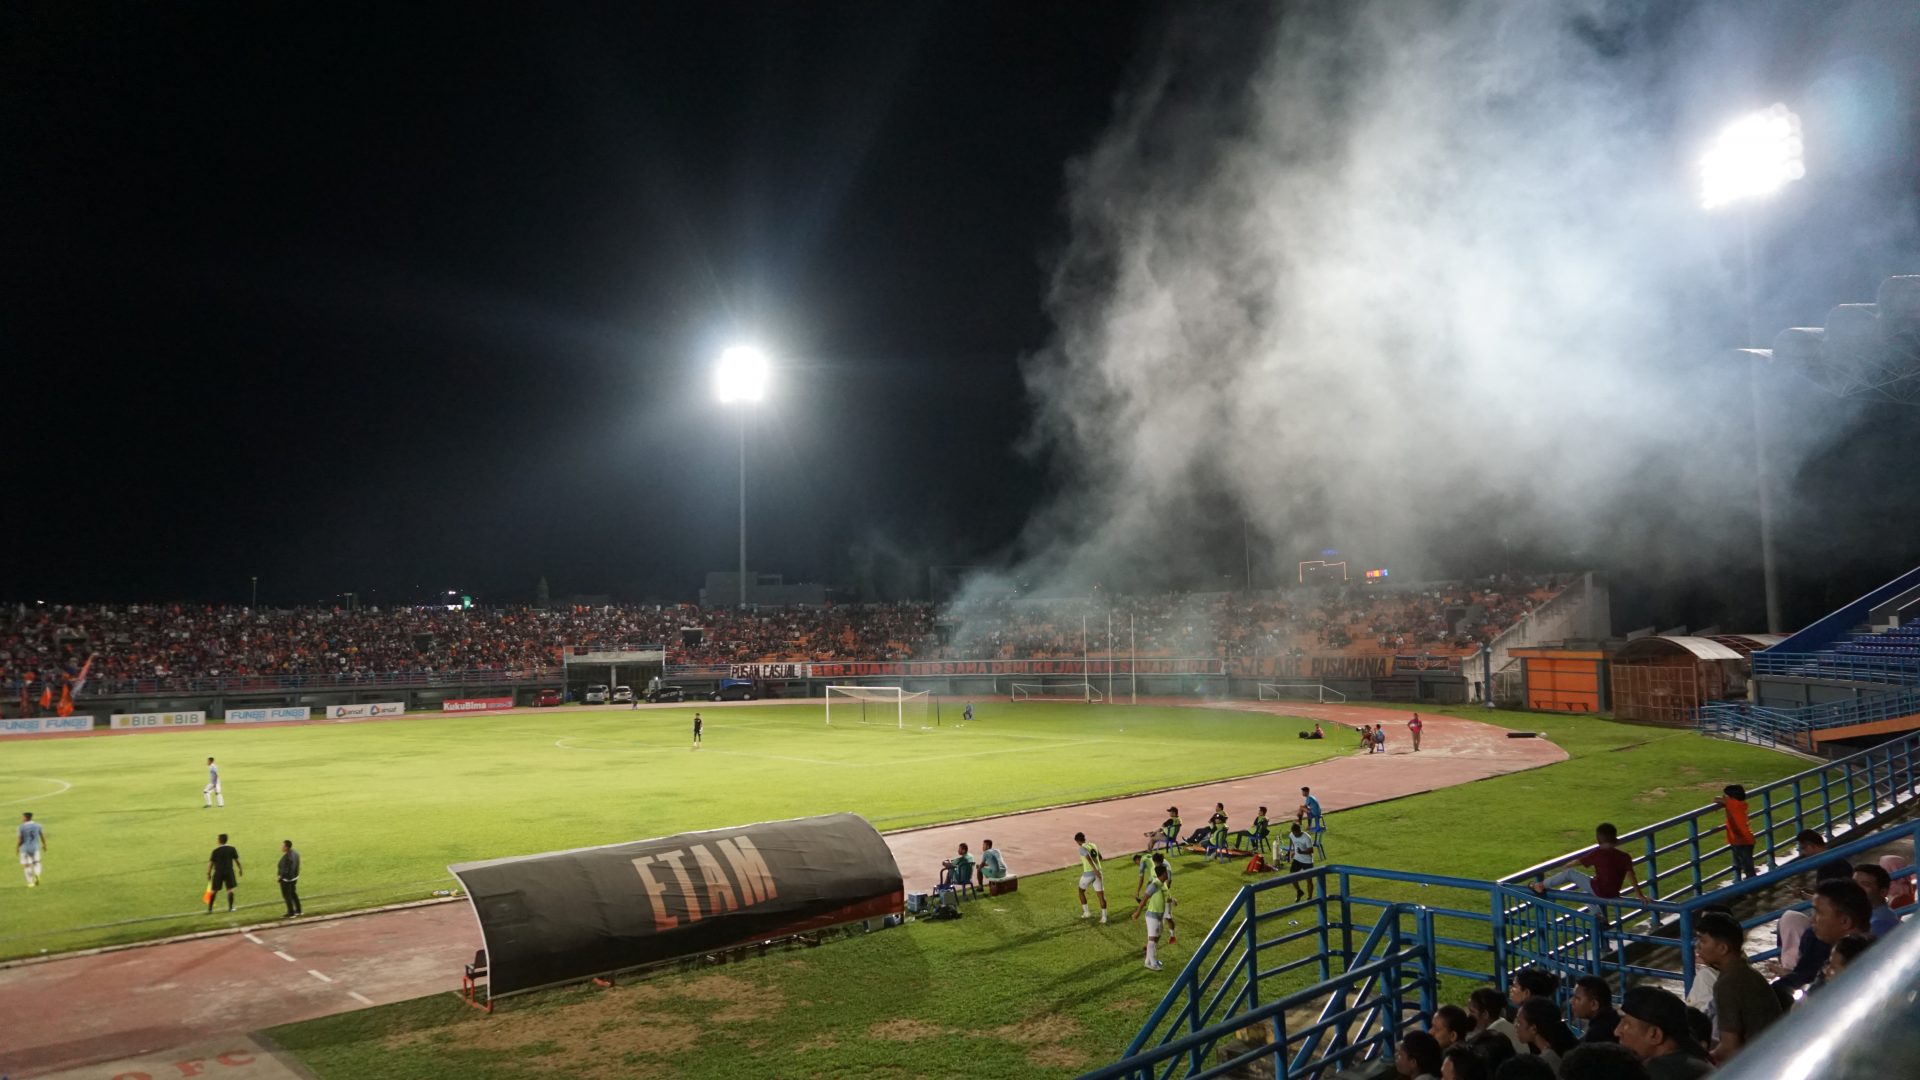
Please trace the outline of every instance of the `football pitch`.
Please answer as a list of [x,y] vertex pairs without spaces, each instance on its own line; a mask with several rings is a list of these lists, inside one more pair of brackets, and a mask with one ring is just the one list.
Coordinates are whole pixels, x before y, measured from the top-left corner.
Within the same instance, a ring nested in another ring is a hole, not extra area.
[[[972,724],[945,715],[934,729],[826,722],[818,702],[801,705],[704,707],[704,746],[691,750],[692,707],[632,709],[621,707],[279,727],[202,730],[8,743],[0,760],[0,807],[33,812],[48,833],[44,884],[31,890],[16,870],[0,882],[0,959],[277,920],[284,910],[273,876],[281,839],[292,839],[302,855],[301,895],[308,915],[421,899],[454,886],[447,864],[623,841],[698,829],[840,811],[859,812],[882,831],[977,817],[1287,768],[1348,750],[1344,740],[1306,741],[1295,736],[1311,722],[1252,712],[1178,707],[978,702]],[[244,875],[231,916],[222,897],[210,916],[201,901],[208,853],[224,831],[241,853]],[[202,808],[208,755],[220,763],[226,806]]]

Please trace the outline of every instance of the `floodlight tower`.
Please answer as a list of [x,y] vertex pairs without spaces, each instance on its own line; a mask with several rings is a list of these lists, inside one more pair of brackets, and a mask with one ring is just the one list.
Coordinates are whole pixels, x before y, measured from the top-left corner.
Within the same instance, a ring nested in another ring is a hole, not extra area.
[[[1755,309],[1756,295],[1751,204],[1768,198],[1805,174],[1799,117],[1778,102],[1767,109],[1745,115],[1731,122],[1710,145],[1700,160],[1702,204],[1708,211],[1739,205],[1744,260],[1745,346],[1750,349],[1761,347]],[[1755,434],[1755,467],[1757,480],[1767,627],[1769,634],[1783,632],[1772,519],[1771,484],[1756,362],[1749,370],[1750,394]]]
[[746,345],[737,345],[724,350],[716,366],[715,379],[716,395],[721,404],[739,406],[739,555],[738,602],[744,608],[748,599],[746,539],[746,500],[747,482],[746,461],[748,408],[764,399],[770,367],[767,357],[760,349]]

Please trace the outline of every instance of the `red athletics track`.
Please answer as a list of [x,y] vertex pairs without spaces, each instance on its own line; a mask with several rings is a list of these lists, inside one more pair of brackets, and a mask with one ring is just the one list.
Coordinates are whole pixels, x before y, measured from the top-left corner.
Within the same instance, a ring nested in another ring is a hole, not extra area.
[[[479,934],[467,904],[456,902],[301,923],[272,924],[237,933],[0,968],[0,1073],[23,1078],[457,988],[460,968],[479,947]],[[1016,875],[1062,868],[1077,861],[1072,835],[1080,830],[1113,854],[1139,849],[1143,833],[1159,823],[1168,804],[1180,804],[1186,821],[1202,822],[1215,801],[1225,802],[1236,821],[1249,821],[1257,804],[1265,804],[1276,821],[1288,818],[1299,804],[1298,787],[1309,784],[1328,813],[1554,763],[1567,755],[1549,741],[1507,739],[1505,729],[1461,718],[1427,716],[1422,752],[1412,752],[1404,714],[1391,709],[1287,703],[1212,702],[1209,707],[1309,717],[1337,725],[1389,722],[1388,755],[1361,756],[1354,731],[1343,725],[1327,730],[1341,756],[1292,769],[1180,789],[888,834],[887,838],[911,890],[927,890],[958,843],[993,838]],[[1191,699],[1152,699],[1153,704],[1195,705]]]

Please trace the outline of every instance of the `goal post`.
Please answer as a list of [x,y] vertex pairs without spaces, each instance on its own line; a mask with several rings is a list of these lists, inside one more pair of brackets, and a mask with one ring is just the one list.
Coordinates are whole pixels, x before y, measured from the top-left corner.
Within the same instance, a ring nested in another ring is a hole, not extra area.
[[928,727],[930,693],[926,691],[908,692],[899,687],[873,686],[829,685],[826,689],[826,724],[835,725],[837,714],[841,725],[856,724],[895,726],[900,729]]
[[1303,682],[1263,683],[1258,683],[1258,693],[1260,701],[1312,701],[1320,703],[1341,703],[1347,700],[1346,695],[1322,684]]
[[1013,701],[1045,700],[1058,701],[1105,702],[1101,689],[1088,682],[1058,683],[1015,683],[1010,684],[1010,696]]

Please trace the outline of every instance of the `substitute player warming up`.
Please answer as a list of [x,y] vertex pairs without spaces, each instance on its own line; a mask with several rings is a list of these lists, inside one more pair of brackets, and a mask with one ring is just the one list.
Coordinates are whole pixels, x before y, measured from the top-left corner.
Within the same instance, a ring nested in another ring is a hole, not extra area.
[[1163,969],[1157,955],[1162,923],[1169,918],[1171,905],[1175,902],[1170,892],[1170,876],[1164,864],[1156,867],[1156,879],[1148,884],[1145,896],[1140,901],[1132,917],[1137,920],[1142,913],[1146,913],[1148,937],[1144,965],[1147,969],[1157,971]]
[[1090,916],[1086,892],[1090,886],[1098,896],[1100,909],[1100,924],[1108,923],[1108,907],[1104,892],[1102,865],[1102,857],[1097,846],[1087,840],[1084,832],[1073,835],[1078,847],[1082,870],[1078,883],[1079,897],[1083,919]]
[[217,799],[219,806],[224,807],[224,799],[221,786],[219,771],[214,758],[207,757],[208,782],[203,791],[203,808],[208,808],[214,805]]
[[40,883],[42,870],[42,855],[47,845],[43,827],[33,820],[32,812],[23,812],[22,821],[18,829],[16,849],[28,887],[35,887]]

